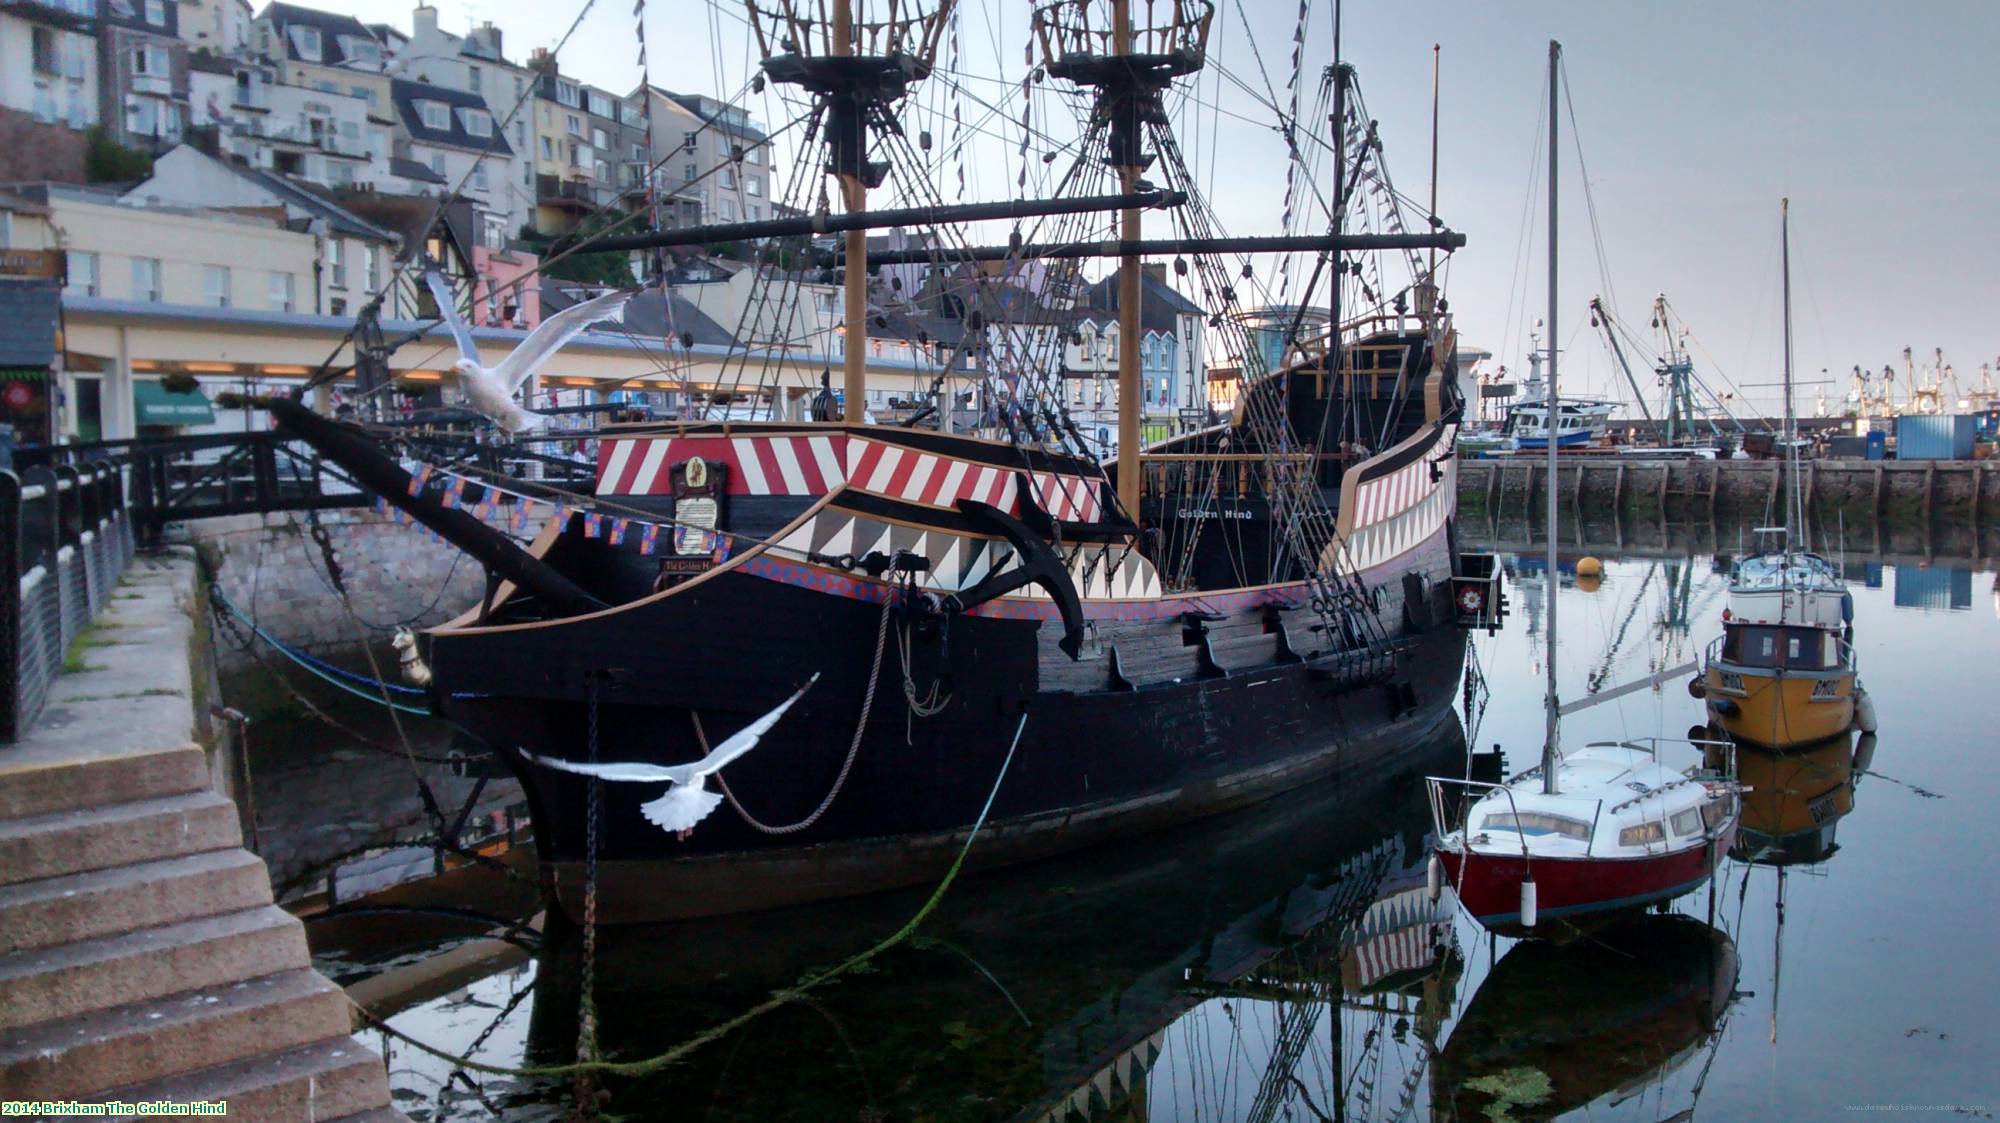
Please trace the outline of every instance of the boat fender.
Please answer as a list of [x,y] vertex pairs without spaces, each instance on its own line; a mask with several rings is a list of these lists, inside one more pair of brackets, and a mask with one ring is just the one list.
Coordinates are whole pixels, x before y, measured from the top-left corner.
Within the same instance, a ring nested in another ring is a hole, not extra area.
[[1707,689],[1705,681],[1700,677],[1694,677],[1688,681],[1686,689],[1691,697],[1698,700],[1706,697]]
[[1877,715],[1870,696],[1866,691],[1857,687],[1855,693],[1854,724],[1862,733],[1871,734],[1877,733]]
[[1520,914],[1522,926],[1528,929],[1534,928],[1537,921],[1537,897],[1536,884],[1530,876],[1522,882],[1520,892]]
[[1428,901],[1433,904],[1437,903],[1441,897],[1442,874],[1442,863],[1434,853],[1430,858],[1428,863],[1426,888]]
[[1737,715],[1740,708],[1734,700],[1723,698],[1708,699],[1708,706],[1720,717],[1733,717]]

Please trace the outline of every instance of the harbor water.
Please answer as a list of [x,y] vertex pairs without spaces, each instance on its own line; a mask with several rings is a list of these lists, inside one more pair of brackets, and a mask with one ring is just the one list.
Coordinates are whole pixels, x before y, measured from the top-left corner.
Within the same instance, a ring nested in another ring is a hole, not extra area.
[[[1431,814],[1421,777],[1491,767],[1496,745],[1509,774],[1534,762],[1542,740],[1542,586],[1554,578],[1563,626],[1555,661],[1564,702],[1694,659],[1719,630],[1728,560],[1669,538],[1644,554],[1605,552],[1602,578],[1577,578],[1574,549],[1551,576],[1533,549],[1503,554],[1511,611],[1496,635],[1475,634],[1458,722],[1391,768],[1353,774],[1222,819],[1038,865],[960,879],[911,937],[832,982],[786,999],[677,1060],[604,1082],[605,1116],[631,1119],[1054,1120],[1852,1119],[1860,1112],[1990,1119],[1999,1106],[1990,1061],[2000,976],[1988,943],[1991,878],[1983,811],[2000,799],[1991,762],[1993,666],[2000,653],[2000,587],[1990,564],[1919,556],[1842,560],[1855,594],[1855,646],[1881,728],[1779,758],[1745,754],[1745,839],[1707,887],[1654,914],[1564,947],[1491,938],[1425,885]],[[890,936],[924,905],[929,889],[710,922],[600,931],[593,954],[570,925],[521,913],[520,863],[487,862],[398,887],[402,905],[463,914],[347,916],[309,923],[319,961],[401,1034],[485,1064],[517,1069],[573,1061],[584,1014],[594,1011],[603,1055],[624,1062],[657,1057]],[[471,1072],[375,1029],[362,1033],[387,1053],[398,1106],[416,1120],[563,1119],[577,1099],[571,1080]],[[1705,713],[1680,680],[1572,714],[1563,741],[1687,737]],[[1692,746],[1663,743],[1669,763],[1693,764]]]

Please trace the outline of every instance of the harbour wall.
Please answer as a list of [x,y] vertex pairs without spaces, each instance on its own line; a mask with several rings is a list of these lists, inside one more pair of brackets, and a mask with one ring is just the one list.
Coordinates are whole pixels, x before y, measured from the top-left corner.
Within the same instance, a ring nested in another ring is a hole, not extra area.
[[[1689,521],[1781,521],[1790,468],[1780,460],[1676,460],[1617,457],[1564,456],[1554,470],[1564,515],[1614,512]],[[1798,466],[1809,520],[1892,523],[1958,521],[1975,529],[2000,521],[2000,476],[1983,461],[1898,461],[1808,460]],[[1462,459],[1458,466],[1459,507],[1462,514],[1539,515],[1550,471],[1542,457]]]
[[[341,574],[345,605],[328,572],[326,551],[314,537],[306,515],[294,513],[239,516],[193,523],[190,533],[216,564],[217,582],[226,598],[277,640],[309,654],[352,669],[367,670],[364,640],[389,669],[395,662],[389,642],[398,627],[422,628],[442,623],[476,604],[483,590],[484,571],[452,545],[370,510],[325,511],[317,515]],[[247,648],[248,629],[225,627],[217,658],[226,681],[278,656],[265,645]]]

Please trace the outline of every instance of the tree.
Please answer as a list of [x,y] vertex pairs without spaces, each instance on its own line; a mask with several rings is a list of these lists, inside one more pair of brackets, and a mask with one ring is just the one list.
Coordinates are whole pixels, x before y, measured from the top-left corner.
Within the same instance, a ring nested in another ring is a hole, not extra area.
[[101,124],[88,129],[86,140],[85,167],[86,180],[91,183],[136,181],[145,179],[152,174],[153,158],[149,154],[123,145],[116,141]]
[[[636,284],[627,253],[617,251],[567,253],[552,262],[545,261],[540,273],[545,277],[582,283],[626,287]],[[603,232],[624,217],[620,214],[607,211],[592,216],[564,235],[565,240],[581,238]],[[539,255],[546,258],[553,238],[525,224],[519,237]],[[618,233],[630,232],[628,227],[620,227]]]

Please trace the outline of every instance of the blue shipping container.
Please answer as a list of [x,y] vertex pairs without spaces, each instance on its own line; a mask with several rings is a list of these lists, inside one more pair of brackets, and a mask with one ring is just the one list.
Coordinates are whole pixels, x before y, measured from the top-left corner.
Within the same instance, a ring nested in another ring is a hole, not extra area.
[[1867,435],[1866,460],[1884,460],[1886,455],[1886,431],[1879,429],[1872,429]]
[[1902,460],[1962,460],[1971,459],[1977,419],[1970,415],[1916,415],[1896,418],[1897,459]]

